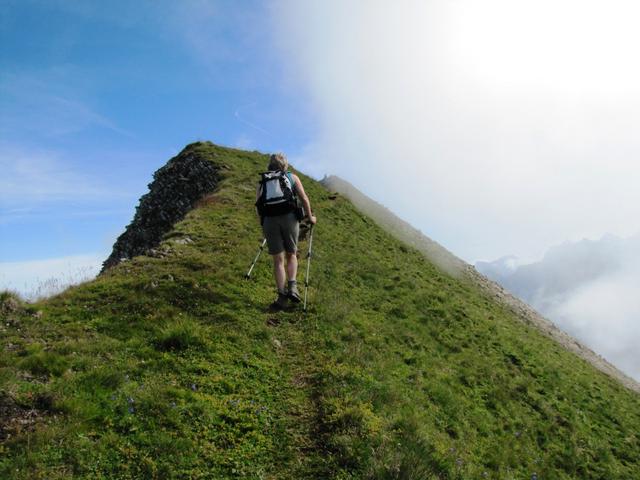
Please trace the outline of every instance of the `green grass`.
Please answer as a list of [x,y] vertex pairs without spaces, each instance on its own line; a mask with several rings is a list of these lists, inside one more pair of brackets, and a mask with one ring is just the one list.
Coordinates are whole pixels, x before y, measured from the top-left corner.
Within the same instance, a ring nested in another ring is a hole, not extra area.
[[225,176],[218,190],[176,226],[165,242],[183,232],[195,241],[189,245],[172,244],[173,254],[165,258],[138,257],[114,268],[96,280],[71,289],[54,298],[30,306],[3,292],[0,334],[0,411],[8,413],[0,421],[0,478],[32,479],[83,478],[428,479],[557,479],[640,479],[640,398],[517,319],[469,283],[445,275],[414,250],[399,243],[339,196],[334,201],[318,183],[301,176],[320,219],[314,237],[310,310],[271,314],[264,311],[274,295],[268,258],[261,259],[250,282],[242,279],[262,238],[252,207],[257,176],[268,160],[264,155],[199,143],[186,148],[222,167]]

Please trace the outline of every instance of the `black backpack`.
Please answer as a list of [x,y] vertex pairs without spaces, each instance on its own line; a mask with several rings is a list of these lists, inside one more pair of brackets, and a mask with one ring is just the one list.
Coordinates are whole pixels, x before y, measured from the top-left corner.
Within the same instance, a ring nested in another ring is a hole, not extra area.
[[269,171],[261,174],[259,191],[260,193],[258,199],[255,204],[261,217],[284,215],[291,212],[296,212],[296,216],[299,217],[297,197],[295,193],[295,186],[288,172],[278,171]]

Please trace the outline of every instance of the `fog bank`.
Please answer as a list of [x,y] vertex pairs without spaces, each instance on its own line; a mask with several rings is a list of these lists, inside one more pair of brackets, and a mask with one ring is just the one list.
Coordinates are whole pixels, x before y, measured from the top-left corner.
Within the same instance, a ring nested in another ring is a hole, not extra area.
[[540,261],[526,264],[519,264],[516,257],[507,257],[491,262],[477,262],[476,267],[480,272],[499,283],[526,302],[534,307],[564,330],[606,358],[631,377],[640,380],[640,299],[637,292],[640,281],[640,234],[626,239],[608,235],[597,241],[585,240],[560,245],[549,250]]
[[631,19],[638,18],[640,6],[635,3],[567,0],[510,2],[505,0],[470,1],[354,1],[332,0],[301,2],[281,0],[273,6],[273,29],[288,73],[281,81],[305,94],[318,126],[317,138],[292,162],[313,175],[338,174],[467,261],[498,257],[510,251],[521,257],[538,257],[548,245],[586,237],[595,238],[608,231],[627,237],[640,229],[640,162],[640,137],[635,133],[640,115],[640,69],[632,59],[640,34]]

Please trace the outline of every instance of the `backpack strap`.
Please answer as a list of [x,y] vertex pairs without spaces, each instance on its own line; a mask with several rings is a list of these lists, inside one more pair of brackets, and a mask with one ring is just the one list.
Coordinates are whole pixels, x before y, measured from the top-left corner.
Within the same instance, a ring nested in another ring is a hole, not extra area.
[[268,173],[263,173],[261,174],[260,185],[260,195],[258,201],[255,203],[264,203],[266,200],[266,191],[265,184],[267,180],[267,177]]
[[296,185],[293,175],[290,171],[287,171],[286,174],[291,184],[291,189],[294,195],[296,195]]

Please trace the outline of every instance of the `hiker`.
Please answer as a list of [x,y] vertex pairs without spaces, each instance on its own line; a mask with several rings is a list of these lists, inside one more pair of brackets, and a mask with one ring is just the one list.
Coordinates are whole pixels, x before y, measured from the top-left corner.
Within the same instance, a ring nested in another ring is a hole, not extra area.
[[316,218],[312,213],[309,199],[298,176],[288,171],[288,161],[283,153],[271,154],[267,172],[263,174],[256,193],[256,205],[269,253],[273,257],[274,274],[277,290],[277,299],[269,306],[273,310],[281,310],[287,307],[288,300],[298,304],[301,300],[297,287],[296,277],[298,264],[297,249],[300,221],[306,217],[313,226],[316,222]]

